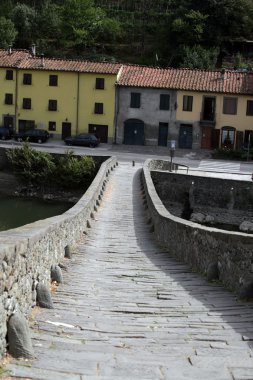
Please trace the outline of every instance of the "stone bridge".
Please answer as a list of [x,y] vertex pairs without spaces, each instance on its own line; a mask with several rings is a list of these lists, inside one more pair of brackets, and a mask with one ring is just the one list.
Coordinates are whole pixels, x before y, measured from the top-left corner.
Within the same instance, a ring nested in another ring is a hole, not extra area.
[[[43,379],[47,380],[70,379],[76,380],[95,379],[145,380],[149,379],[190,380],[202,379],[233,380],[253,380],[252,342],[253,338],[253,304],[239,301],[234,294],[228,291],[218,282],[210,283],[202,276],[192,271],[189,266],[174,259],[173,247],[162,248],[155,240],[158,230],[152,211],[148,211],[149,195],[144,196],[141,167],[122,162],[117,166],[112,158],[109,163],[104,164],[93,188],[84,196],[82,206],[88,206],[88,211],[80,215],[79,205],[69,211],[69,219],[56,218],[57,228],[52,240],[59,242],[57,246],[47,242],[55,228],[38,224],[40,233],[33,237],[28,227],[17,230],[12,250],[8,245],[1,244],[1,252],[5,252],[4,268],[9,268],[12,256],[20,248],[19,264],[33,267],[29,260],[30,248],[35,245],[41,259],[41,268],[36,275],[26,277],[19,307],[23,312],[22,303],[29,299],[31,308],[34,301],[33,294],[28,294],[26,286],[35,287],[34,280],[47,282],[51,272],[43,270],[44,260],[47,267],[60,262],[63,269],[63,283],[52,288],[53,309],[34,308],[29,318],[34,352],[34,359],[18,360],[6,357],[2,376],[8,378]],[[5,302],[4,316],[10,315],[17,306],[14,302],[18,289]],[[70,256],[66,254],[73,245],[66,230],[78,241]],[[52,262],[48,258],[48,252],[53,252]],[[65,255],[56,256],[58,251],[65,251]],[[1,239],[8,237],[6,232]]]

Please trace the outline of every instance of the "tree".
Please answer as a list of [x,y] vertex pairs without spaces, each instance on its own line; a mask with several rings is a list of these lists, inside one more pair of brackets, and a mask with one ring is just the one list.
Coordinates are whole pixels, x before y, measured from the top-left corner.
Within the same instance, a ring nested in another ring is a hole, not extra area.
[[[95,42],[99,42],[99,37],[105,37],[104,33],[111,36],[119,31],[119,26],[116,20],[110,22],[110,19],[106,17],[106,13],[100,8],[94,6],[93,0],[66,0],[62,13],[62,28],[66,46],[77,49],[76,50],[85,48],[94,45]],[[111,30],[110,27],[114,27]]]
[[188,46],[184,46],[182,51],[183,61],[180,65],[182,67],[192,68],[196,69],[214,69],[216,65],[219,49],[216,48],[206,49],[199,45],[194,45],[192,48]]
[[33,35],[36,28],[35,27],[35,10],[31,7],[27,5],[23,4],[17,4],[14,8],[12,12],[12,20],[18,33],[17,37],[17,41],[18,47],[25,48],[26,48],[32,44],[33,40]]
[[61,39],[61,8],[55,4],[50,1],[44,1],[44,5],[40,10],[36,12],[35,17],[35,26],[34,41],[41,52],[46,53],[51,50],[55,50],[57,45],[60,46],[59,42]]
[[8,46],[13,45],[14,42],[17,35],[17,30],[16,32],[15,27],[12,21],[4,17],[0,17],[0,48],[7,48]]

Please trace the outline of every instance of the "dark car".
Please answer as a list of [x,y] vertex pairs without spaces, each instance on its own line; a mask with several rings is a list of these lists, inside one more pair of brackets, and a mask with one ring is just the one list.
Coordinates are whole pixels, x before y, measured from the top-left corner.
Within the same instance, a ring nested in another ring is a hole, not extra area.
[[26,141],[40,143],[46,142],[50,136],[50,135],[47,131],[40,129],[36,129],[32,130],[28,130],[23,132],[16,133],[14,136],[14,139],[18,141]]
[[91,147],[95,147],[99,145],[100,141],[94,134],[80,134],[76,136],[72,136],[65,138],[64,142],[65,140],[66,145],[74,145]]
[[11,129],[7,127],[0,127],[0,139],[2,140],[11,139],[13,135],[13,133]]

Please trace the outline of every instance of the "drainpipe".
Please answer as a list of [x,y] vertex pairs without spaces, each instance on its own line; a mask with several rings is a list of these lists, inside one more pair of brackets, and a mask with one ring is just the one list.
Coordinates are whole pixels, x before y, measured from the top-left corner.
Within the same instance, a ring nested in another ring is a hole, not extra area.
[[117,142],[117,127],[118,121],[119,103],[119,95],[120,87],[119,87],[116,82],[115,87],[115,103],[114,120],[114,139],[113,143],[116,144]]
[[19,77],[18,73],[19,75],[18,69],[14,70],[16,71],[16,75],[15,92],[15,100],[14,105],[15,103],[15,127],[14,129],[16,133],[17,131],[17,126],[18,118],[17,120],[18,114],[18,83]]
[[78,71],[77,84],[77,103],[76,108],[77,106],[76,111],[76,136],[79,132],[79,102],[80,94],[79,96],[80,86],[80,74]]

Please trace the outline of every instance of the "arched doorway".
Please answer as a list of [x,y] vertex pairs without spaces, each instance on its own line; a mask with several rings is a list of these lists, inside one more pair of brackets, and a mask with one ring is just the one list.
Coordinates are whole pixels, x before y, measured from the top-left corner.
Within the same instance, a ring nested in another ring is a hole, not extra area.
[[145,138],[144,133],[144,123],[142,120],[136,119],[129,119],[125,121],[124,126],[124,138],[123,143],[129,145],[144,145]]

